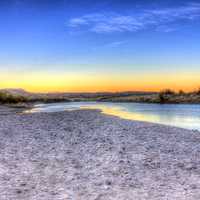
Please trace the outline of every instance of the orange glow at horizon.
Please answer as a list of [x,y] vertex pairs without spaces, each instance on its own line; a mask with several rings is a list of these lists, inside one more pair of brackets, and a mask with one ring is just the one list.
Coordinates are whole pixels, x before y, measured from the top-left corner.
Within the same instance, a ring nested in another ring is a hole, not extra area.
[[153,74],[137,74],[131,73],[127,74],[105,74],[101,73],[97,74],[93,73],[89,74],[79,73],[58,73],[60,74],[52,73],[37,72],[31,73],[26,72],[22,74],[18,73],[11,74],[5,73],[0,73],[0,88],[22,88],[28,91],[33,92],[106,92],[129,91],[159,91],[168,88],[172,89],[176,91],[180,90],[189,91],[193,91],[197,89],[200,85],[199,79],[200,73],[183,73],[178,75],[176,74],[165,74],[161,73]]

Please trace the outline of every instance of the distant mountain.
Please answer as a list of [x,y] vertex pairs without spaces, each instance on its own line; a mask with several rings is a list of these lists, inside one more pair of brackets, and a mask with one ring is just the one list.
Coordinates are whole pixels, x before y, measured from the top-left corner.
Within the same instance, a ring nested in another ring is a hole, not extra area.
[[5,92],[15,96],[26,96],[24,97],[28,96],[27,97],[33,94],[26,91],[24,89],[16,88],[18,89],[14,88],[7,88],[5,89],[0,89],[0,92]]
[[8,88],[4,89],[0,89],[0,91],[10,93],[8,94],[17,95],[28,97],[61,97],[74,98],[78,97],[85,98],[99,97],[106,96],[108,97],[113,96],[117,97],[119,96],[123,96],[142,95],[149,95],[156,94],[155,92],[151,92],[135,91],[116,92],[79,92],[61,92],[43,93],[32,93],[20,88]]

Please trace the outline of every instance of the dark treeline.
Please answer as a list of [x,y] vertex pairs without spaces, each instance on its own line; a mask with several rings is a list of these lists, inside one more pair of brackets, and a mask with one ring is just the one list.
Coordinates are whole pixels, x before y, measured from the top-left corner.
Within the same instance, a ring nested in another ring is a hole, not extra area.
[[61,94],[59,93],[40,95],[35,94],[35,96],[34,96],[30,93],[26,93],[26,95],[20,94],[13,94],[6,91],[0,91],[0,103],[3,104],[32,103],[38,102],[49,103],[59,102],[80,101],[87,101],[120,102],[134,102],[157,103],[200,103],[200,87],[198,90],[191,92],[185,92],[181,89],[178,93],[170,89],[166,89],[156,93],[157,92],[129,92],[107,93],[84,93],[86,94],[81,93],[71,94],[65,93]]

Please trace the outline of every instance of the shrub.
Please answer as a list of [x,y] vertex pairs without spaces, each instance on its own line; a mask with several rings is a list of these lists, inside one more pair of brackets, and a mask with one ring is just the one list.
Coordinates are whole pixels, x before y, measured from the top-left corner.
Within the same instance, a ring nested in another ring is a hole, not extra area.
[[170,99],[169,95],[170,96],[171,95],[175,95],[176,94],[173,90],[169,89],[166,89],[159,92],[158,102],[161,103],[165,103],[169,101]]
[[174,95],[175,93],[173,90],[169,89],[164,89],[166,90],[162,90],[160,93],[160,94],[167,95]]
[[164,95],[161,91],[159,94],[159,101],[158,99],[159,103],[165,103],[166,100]]
[[179,90],[179,95],[184,95],[186,93],[182,90]]
[[22,96],[15,96],[10,94],[6,92],[0,92],[0,103],[17,103],[26,102],[27,100],[28,99]]
[[200,95],[200,88],[199,88],[196,93],[198,95]]

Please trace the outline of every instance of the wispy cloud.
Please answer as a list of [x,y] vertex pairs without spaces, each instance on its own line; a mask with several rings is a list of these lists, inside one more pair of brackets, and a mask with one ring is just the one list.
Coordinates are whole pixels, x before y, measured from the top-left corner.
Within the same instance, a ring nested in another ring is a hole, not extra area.
[[108,43],[98,46],[91,48],[91,50],[96,50],[107,49],[107,48],[111,49],[118,48],[122,46],[127,44],[129,41],[127,40],[122,40],[120,41],[116,41]]
[[114,41],[116,42],[112,42],[105,45],[106,47],[110,47],[113,48],[121,46],[129,42],[127,41]]
[[172,30],[171,27],[167,28],[171,23],[175,23],[181,20],[186,20],[188,21],[200,18],[200,3],[192,3],[184,6],[169,8],[157,9],[141,10],[129,15],[124,15],[117,13],[112,12],[108,13],[95,13],[84,15],[76,18],[72,18],[68,21],[67,25],[73,29],[81,29],[97,33],[102,33],[125,32],[134,32],[151,27],[155,28],[155,30],[165,26],[165,30]]

